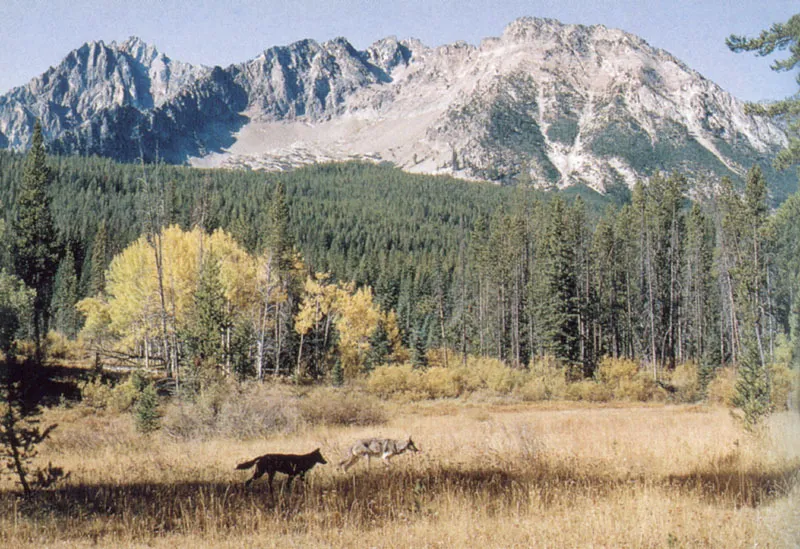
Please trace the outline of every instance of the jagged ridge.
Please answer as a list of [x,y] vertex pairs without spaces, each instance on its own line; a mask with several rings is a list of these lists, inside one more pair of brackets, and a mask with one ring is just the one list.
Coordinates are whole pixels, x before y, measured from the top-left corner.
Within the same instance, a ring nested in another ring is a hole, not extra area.
[[458,43],[431,49],[414,40],[384,39],[359,52],[343,37],[319,44],[311,39],[269,49],[249,61],[224,68],[196,67],[174,61],[134,37],[121,44],[90,43],[69,54],[60,65],[0,98],[0,146],[21,150],[27,146],[34,118],[40,117],[55,152],[98,154],[126,160],[158,154],[164,160],[198,165],[281,169],[313,161],[361,158],[390,161],[409,171],[452,174],[507,183],[530,180],[544,186],[565,186],[581,183],[601,190],[613,185],[629,184],[658,170],[681,170],[696,176],[741,175],[753,161],[765,163],[786,140],[780,128],[744,113],[743,104],[666,52],[653,48],[637,36],[601,26],[563,25],[554,20],[525,18],[510,23],[501,37],[485,39],[479,46]]

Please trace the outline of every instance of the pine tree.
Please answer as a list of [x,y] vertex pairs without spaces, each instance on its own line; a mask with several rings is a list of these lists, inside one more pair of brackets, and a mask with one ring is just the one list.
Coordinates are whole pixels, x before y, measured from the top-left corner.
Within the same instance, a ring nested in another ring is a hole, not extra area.
[[224,334],[227,324],[224,294],[220,278],[220,269],[219,262],[214,254],[207,254],[203,262],[197,289],[194,295],[193,307],[189,314],[187,333],[187,346],[190,357],[197,359],[202,363],[208,363],[216,366],[222,363],[224,358]]
[[98,226],[94,239],[91,256],[91,262],[90,275],[87,296],[95,296],[104,293],[105,289],[105,271],[108,259],[108,235],[106,221],[102,220]]
[[26,320],[30,317],[33,305],[34,293],[31,289],[25,287],[22,281],[0,269],[0,354],[13,354],[14,343],[18,331]]
[[576,364],[580,358],[578,323],[579,318],[577,276],[575,265],[576,246],[574,240],[569,238],[566,206],[561,198],[557,197],[551,201],[549,221],[537,251],[537,277],[533,287],[532,299],[535,305],[535,324],[540,345],[544,352],[571,364]]
[[[725,40],[727,45],[733,52],[754,51],[760,56],[769,56],[777,50],[788,50],[792,53],[788,58],[774,61],[771,67],[773,71],[792,71],[800,62],[800,14],[795,14],[787,22],[774,24],[769,30],[765,30],[756,38],[749,39],[742,36],[732,35]],[[800,162],[800,98],[796,95],[789,98],[765,105],[759,104],[748,104],[746,112],[777,119],[788,122],[787,127],[789,139],[788,144],[775,158],[774,164],[777,169],[785,169]]]
[[134,408],[135,419],[137,428],[140,432],[147,434],[160,429],[160,422],[161,414],[158,407],[158,396],[154,386],[150,382],[142,391],[139,395]]
[[411,335],[411,361],[414,368],[426,368],[428,364],[426,353],[427,351],[427,332],[421,322],[414,329]]
[[[1,469],[16,477],[27,497],[33,489],[29,479],[31,463],[37,453],[36,447],[47,438],[56,427],[55,423],[42,430],[39,418],[41,411],[39,403],[31,401],[31,393],[28,389],[31,382],[23,377],[23,372],[31,370],[24,364],[19,363],[12,352],[0,358],[0,457],[6,465]],[[42,479],[54,480],[51,475],[57,471],[50,467],[43,471]]]
[[762,362],[757,344],[753,336],[745,340],[743,353],[738,366],[738,376],[733,404],[742,410],[745,427],[751,430],[757,427],[761,420],[771,412],[770,391],[770,382],[767,370]]
[[71,250],[69,248],[60,263],[55,277],[52,306],[54,321],[54,328],[69,338],[74,338],[78,333],[80,320],[75,306],[78,301],[78,281],[76,273],[74,257]]
[[49,322],[49,308],[59,256],[56,232],[50,210],[50,198],[48,194],[48,187],[52,177],[50,168],[47,166],[41,126],[38,120],[34,128],[33,143],[24,163],[22,182],[17,203],[18,214],[12,225],[12,239],[11,248],[15,273],[24,281],[26,285],[37,292],[34,301],[32,325],[37,361],[41,360],[41,339],[45,335]]
[[366,372],[370,372],[377,367],[386,363],[392,351],[387,331],[383,321],[379,321],[369,340],[369,348],[366,354],[364,366]]
[[285,188],[282,182],[277,182],[268,211],[267,232],[265,243],[267,248],[277,260],[276,266],[282,274],[290,270],[292,266],[292,258],[293,244],[289,229],[289,210],[286,200]]

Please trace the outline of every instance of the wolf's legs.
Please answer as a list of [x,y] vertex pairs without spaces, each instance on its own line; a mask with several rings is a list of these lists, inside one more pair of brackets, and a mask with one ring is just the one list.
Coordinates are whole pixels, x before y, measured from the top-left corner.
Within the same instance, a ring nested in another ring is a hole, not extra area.
[[259,479],[265,472],[257,462],[255,470],[252,477],[245,482],[245,487],[249,487],[255,480]]
[[359,457],[361,457],[356,454],[353,454],[348,458],[340,462],[339,465],[345,472],[354,464],[355,464]]

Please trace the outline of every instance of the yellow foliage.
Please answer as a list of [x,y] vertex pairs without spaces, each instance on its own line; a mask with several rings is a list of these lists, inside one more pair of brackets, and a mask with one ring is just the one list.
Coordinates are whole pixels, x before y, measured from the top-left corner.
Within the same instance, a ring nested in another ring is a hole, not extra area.
[[598,370],[598,376],[603,386],[615,399],[626,400],[646,401],[652,398],[656,390],[656,385],[650,375],[640,370],[637,362],[629,359],[606,357],[601,360]]
[[466,366],[454,355],[449,367],[435,366],[419,370],[415,369],[408,363],[395,366],[382,366],[375,369],[367,379],[367,390],[382,397],[401,395],[412,400],[417,399],[450,398],[480,390],[488,390],[503,394],[508,394],[524,386],[530,376],[526,371],[512,369],[499,360],[479,357],[469,357]]
[[369,348],[369,340],[382,317],[379,309],[373,302],[373,296],[371,288],[367,287],[361,288],[352,293],[348,292],[352,285],[344,285],[339,293],[335,306],[338,318],[336,324],[339,334],[339,349],[343,367],[346,374],[351,377],[357,375],[362,368],[366,352]]
[[314,278],[308,277],[304,285],[304,295],[298,312],[295,318],[295,330],[302,335],[306,334],[318,323],[328,316],[332,314],[338,294],[338,287],[326,284],[330,274],[324,273],[316,273]]
[[770,399],[774,408],[779,411],[786,410],[790,393],[797,383],[798,379],[797,371],[790,369],[788,365],[784,363],[778,363],[770,365],[769,370],[771,384]]
[[568,385],[566,392],[567,399],[576,400],[580,400],[592,402],[603,402],[611,400],[613,395],[607,385],[590,380],[582,380]]
[[111,317],[109,311],[108,303],[104,300],[96,297],[91,297],[81,300],[76,304],[76,308],[84,315],[85,319],[84,326],[78,338],[82,341],[94,344],[104,341],[110,336]]
[[707,388],[707,397],[710,402],[727,406],[732,406],[733,401],[736,391],[736,370],[731,366],[723,368],[719,368],[716,372],[715,378],[711,380]]
[[391,396],[398,393],[407,393],[416,390],[420,384],[419,380],[420,372],[414,369],[409,363],[395,366],[381,366],[374,369],[370,374],[367,380],[366,386],[368,391],[384,398]]
[[462,376],[459,368],[432,367],[424,371],[421,376],[421,389],[425,391],[429,398],[453,398],[461,395],[464,387]]
[[89,407],[97,409],[107,409],[114,412],[122,412],[130,410],[140,394],[131,378],[115,386],[104,383],[98,378],[83,386],[81,390],[82,402]]
[[698,399],[699,395],[699,382],[698,369],[696,363],[692,362],[685,362],[677,365],[671,374],[669,382],[678,390],[676,394],[679,401],[684,402],[692,402]]
[[407,349],[403,346],[399,327],[396,312],[393,310],[383,314],[383,321],[387,336],[393,351],[392,356],[389,358],[396,363],[401,363],[409,360],[409,354]]
[[220,261],[220,279],[225,297],[234,309],[245,310],[251,307],[258,299],[257,282],[258,261],[239,246],[231,235],[218,228],[211,236],[209,244],[209,252],[214,254]]
[[634,378],[639,371],[639,366],[637,362],[629,359],[605,357],[601,360],[598,370],[598,375],[600,380],[605,383],[612,386],[618,385],[621,380],[630,380]]
[[538,401],[565,397],[567,389],[567,383],[563,369],[551,358],[546,358],[531,363],[526,381],[515,391],[523,400],[530,401]]
[[[95,342],[113,338],[118,349],[132,350],[145,341],[157,338],[160,334],[162,309],[156,260],[155,246],[144,235],[112,259],[106,277],[106,301],[96,297],[84,299],[77,305],[87,319],[81,334],[82,339]],[[170,326],[182,325],[192,305],[200,270],[201,254],[214,254],[220,261],[220,280],[225,296],[232,308],[247,309],[258,303],[259,264],[251,257],[224,231],[218,230],[208,237],[198,228],[185,232],[176,225],[164,230],[156,240],[161,247],[165,306]]]

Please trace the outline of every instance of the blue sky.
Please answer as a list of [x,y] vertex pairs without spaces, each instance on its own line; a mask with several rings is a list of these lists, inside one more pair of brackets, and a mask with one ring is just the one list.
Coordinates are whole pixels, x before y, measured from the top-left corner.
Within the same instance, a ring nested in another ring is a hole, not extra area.
[[656,47],[663,48],[741,99],[754,101],[782,98],[797,92],[796,73],[776,73],[769,68],[770,61],[748,53],[734,54],[725,47],[724,38],[732,33],[752,36],[776,22],[783,22],[800,10],[797,0],[599,0],[589,1],[567,0],[408,0],[305,0],[283,1],[261,0],[127,0],[0,0],[0,94],[23,84],[59,62],[70,51],[91,40],[122,41],[135,34],[173,59],[199,64],[225,66],[250,59],[268,47],[287,44],[307,37],[322,41],[343,35],[361,50],[382,37],[417,38],[430,47],[462,40],[477,45],[482,38],[500,35],[506,24],[521,16],[553,17],[565,23],[602,24],[637,34]]

